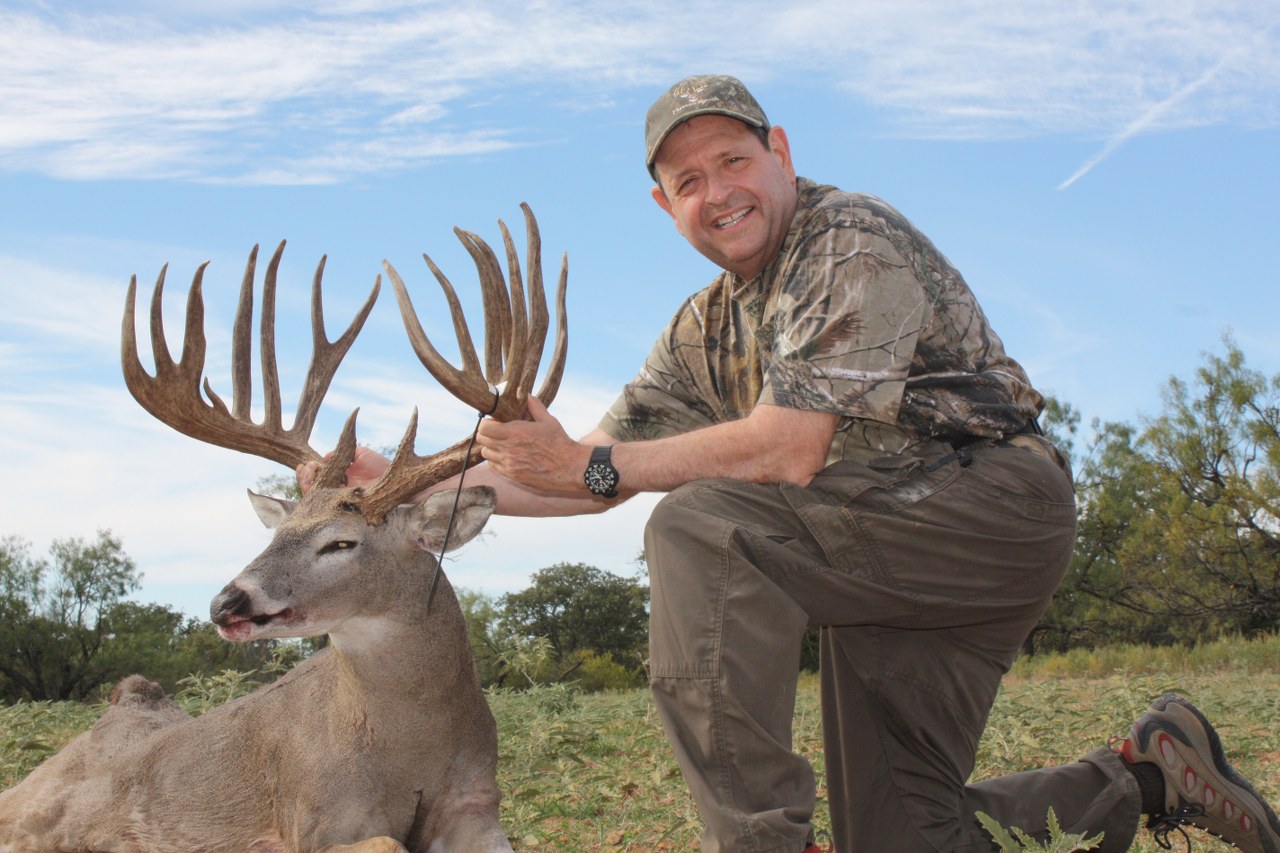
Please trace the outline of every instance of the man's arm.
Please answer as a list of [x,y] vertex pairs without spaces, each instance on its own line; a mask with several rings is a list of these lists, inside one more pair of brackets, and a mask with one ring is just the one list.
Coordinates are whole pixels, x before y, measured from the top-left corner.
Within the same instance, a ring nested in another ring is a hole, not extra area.
[[[628,496],[641,491],[669,491],[688,482],[713,477],[725,477],[757,482],[789,482],[806,486],[823,467],[840,417],[833,414],[760,404],[744,419],[712,425],[699,430],[654,440],[618,443],[598,428],[578,442],[569,437],[535,397],[528,404],[533,421],[483,422],[477,439],[492,472],[527,490],[530,496],[576,500],[593,499],[582,480],[593,445],[614,444],[613,463],[619,472],[621,494]],[[603,508],[613,504],[597,498]]]
[[[748,417],[660,439],[620,443],[598,428],[575,442],[535,396],[528,404],[533,421],[482,421],[477,438],[487,462],[466,472],[465,484],[491,486],[497,493],[497,513],[504,515],[544,517],[599,513],[642,491],[666,492],[693,480],[722,477],[765,483],[788,482],[806,486],[823,467],[839,418],[835,414],[758,404]],[[588,492],[583,478],[593,446],[613,445],[613,462],[620,474],[619,496],[609,500]],[[377,479],[389,463],[377,453],[361,447],[348,474],[348,485],[367,485]],[[307,491],[314,476],[315,462],[298,468],[299,484]],[[433,492],[458,486],[458,475],[426,490],[419,498]]]

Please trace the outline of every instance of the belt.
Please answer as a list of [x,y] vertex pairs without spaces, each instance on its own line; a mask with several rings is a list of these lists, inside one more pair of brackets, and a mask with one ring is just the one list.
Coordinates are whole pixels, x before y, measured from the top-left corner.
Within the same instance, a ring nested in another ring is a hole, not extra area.
[[960,436],[947,440],[953,449],[951,453],[945,455],[925,467],[926,471],[931,472],[935,471],[952,461],[958,461],[961,467],[966,467],[973,462],[973,455],[968,449],[970,445],[985,441],[1001,441],[1020,435],[1044,435],[1036,419],[1028,420],[1018,431],[1006,433],[999,439],[993,439],[988,437],[973,435]]
[[1036,419],[1028,421],[1018,430],[1005,433],[998,439],[974,435],[966,435],[947,440],[954,450],[958,450],[969,445],[983,441],[994,440],[1004,440],[1017,435],[1044,435]]

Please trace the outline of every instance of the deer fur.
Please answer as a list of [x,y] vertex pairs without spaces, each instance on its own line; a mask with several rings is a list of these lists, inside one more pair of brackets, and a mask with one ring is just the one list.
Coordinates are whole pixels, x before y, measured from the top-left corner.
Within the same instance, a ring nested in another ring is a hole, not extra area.
[[[251,494],[256,511],[275,533],[269,546],[214,599],[210,613],[223,636],[234,641],[328,634],[331,643],[278,681],[193,719],[152,683],[137,675],[120,682],[107,712],[93,726],[0,797],[0,853],[71,851],[78,853],[299,853],[341,851],[436,853],[496,853],[511,850],[498,822],[496,727],[476,676],[464,619],[452,589],[442,576],[429,610],[426,601],[455,494],[452,490],[392,511],[379,526],[365,522],[355,490],[324,488],[294,503]],[[492,489],[465,488],[449,541],[460,545],[478,533],[494,508]]]

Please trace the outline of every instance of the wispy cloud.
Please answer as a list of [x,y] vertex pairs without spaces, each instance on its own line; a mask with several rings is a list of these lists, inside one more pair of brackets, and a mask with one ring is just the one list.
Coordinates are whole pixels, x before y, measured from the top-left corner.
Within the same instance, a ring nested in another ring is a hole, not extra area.
[[1274,25],[1245,43],[1231,50],[1209,69],[1168,96],[1153,105],[1106,142],[1104,146],[1056,189],[1064,190],[1080,179],[1132,138],[1157,127],[1180,107],[1222,75],[1225,70],[1248,59],[1258,46],[1268,44]]
[[[884,112],[900,134],[949,138],[1113,134],[1102,156],[1137,132],[1218,122],[1273,124],[1280,119],[1280,56],[1266,11],[1242,0],[1218,2],[1211,8],[1157,1],[1085,3],[911,0],[857,4],[820,0],[787,3],[689,4],[663,0],[642,4],[577,0],[457,4],[336,0],[300,10],[292,4],[132,3],[97,1],[75,14],[0,3],[0,141],[6,168],[67,178],[148,177],[263,183],[317,183],[547,139],[567,109],[611,109],[615,94],[662,85],[697,56],[698,68],[725,68],[761,80],[784,76],[842,87],[858,100]],[[503,113],[502,98],[518,97],[543,107],[545,126],[518,126]],[[1252,41],[1257,47],[1222,61],[1232,46]],[[724,38],[730,13],[734,38]]]

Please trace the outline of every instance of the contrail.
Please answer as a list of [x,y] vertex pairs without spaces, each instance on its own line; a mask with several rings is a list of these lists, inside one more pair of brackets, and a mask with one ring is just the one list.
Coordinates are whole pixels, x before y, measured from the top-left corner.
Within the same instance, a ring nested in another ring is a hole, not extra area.
[[1212,80],[1241,51],[1237,49],[1227,53],[1218,63],[1198,78],[1180,89],[1164,100],[1154,105],[1107,142],[1100,151],[1088,160],[1072,175],[1058,186],[1057,190],[1064,190],[1091,170],[1127,141],[1154,124],[1162,116]]

